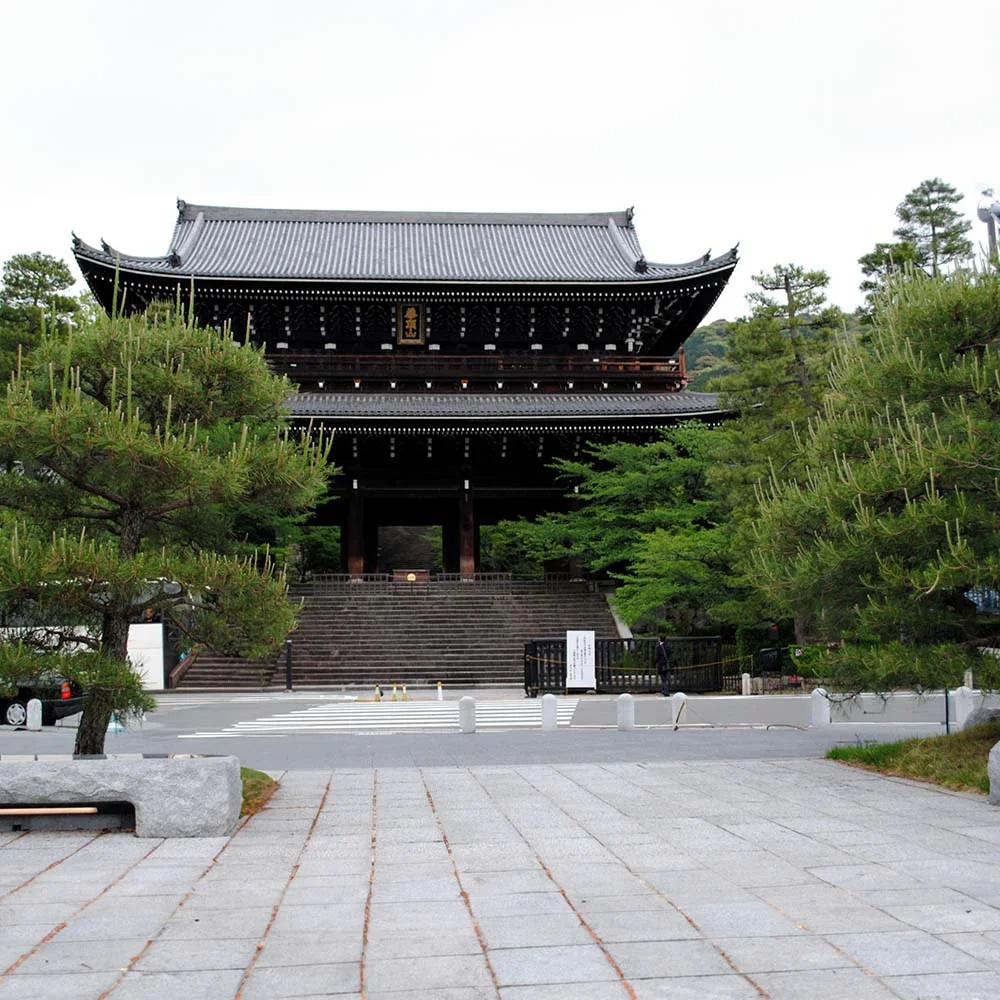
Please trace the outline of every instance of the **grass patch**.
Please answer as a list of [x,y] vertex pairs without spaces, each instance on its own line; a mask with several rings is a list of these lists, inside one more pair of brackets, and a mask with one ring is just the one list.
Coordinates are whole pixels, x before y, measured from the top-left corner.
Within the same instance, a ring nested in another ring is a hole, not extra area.
[[831,748],[826,758],[890,775],[931,782],[956,790],[973,791],[988,794],[990,789],[987,771],[989,752],[1000,740],[1000,722],[991,722],[956,733],[926,738],[917,738],[894,742]]
[[251,768],[240,767],[243,791],[241,816],[251,816],[263,809],[273,793],[278,788],[278,782],[265,773]]

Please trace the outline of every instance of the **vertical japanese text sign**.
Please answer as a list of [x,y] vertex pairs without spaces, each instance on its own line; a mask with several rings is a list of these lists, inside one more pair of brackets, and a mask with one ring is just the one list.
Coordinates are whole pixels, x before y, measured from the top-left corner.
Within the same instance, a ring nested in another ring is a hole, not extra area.
[[566,682],[566,689],[596,689],[595,646],[595,631],[566,631],[566,661],[567,665]]
[[424,306],[419,304],[399,304],[397,308],[397,345],[421,345],[425,343],[425,327]]

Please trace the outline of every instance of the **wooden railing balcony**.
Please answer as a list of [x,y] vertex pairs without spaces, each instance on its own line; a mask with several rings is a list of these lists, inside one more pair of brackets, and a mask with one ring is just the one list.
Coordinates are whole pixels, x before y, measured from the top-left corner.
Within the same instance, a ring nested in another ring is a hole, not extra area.
[[444,391],[509,389],[520,391],[542,389],[622,389],[660,391],[680,390],[687,382],[683,353],[676,356],[544,355],[540,353],[500,353],[488,355],[425,354],[413,355],[391,352],[379,354],[350,354],[327,351],[282,351],[268,351],[268,360],[274,368],[286,374],[303,388],[338,391],[349,388],[379,391],[395,389]]

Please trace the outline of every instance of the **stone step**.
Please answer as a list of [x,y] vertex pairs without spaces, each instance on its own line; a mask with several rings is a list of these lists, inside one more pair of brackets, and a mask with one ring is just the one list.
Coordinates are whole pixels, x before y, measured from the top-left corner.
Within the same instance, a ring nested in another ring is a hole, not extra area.
[[[593,629],[599,637],[617,637],[615,626],[603,596],[575,587],[557,593],[540,585],[537,590],[516,588],[516,593],[498,593],[488,588],[468,587],[425,588],[420,590],[352,588],[349,593],[290,588],[290,596],[301,604],[298,626],[293,636],[293,684],[309,686],[367,686],[379,683],[436,684],[437,680],[456,686],[492,685],[520,687],[523,680],[523,652],[526,639],[561,636],[568,629]],[[205,651],[191,664],[181,684],[182,688],[284,686],[284,650],[278,652],[272,661],[261,665]]]

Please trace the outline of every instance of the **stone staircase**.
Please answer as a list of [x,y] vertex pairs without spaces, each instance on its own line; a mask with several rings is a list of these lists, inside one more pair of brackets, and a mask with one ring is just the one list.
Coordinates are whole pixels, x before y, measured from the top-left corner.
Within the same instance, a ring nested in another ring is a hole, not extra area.
[[[523,649],[527,639],[560,636],[570,629],[592,629],[598,637],[616,638],[618,632],[604,596],[579,583],[554,584],[515,582],[501,588],[468,583],[361,583],[331,587],[308,584],[290,586],[290,598],[303,603],[298,626],[293,635],[293,681],[295,688],[322,688],[401,684],[417,687],[425,685],[519,687],[523,684]],[[269,664],[254,663],[201,651],[178,685],[183,689],[284,687],[284,654]]]

